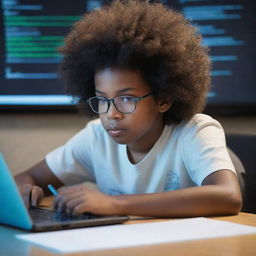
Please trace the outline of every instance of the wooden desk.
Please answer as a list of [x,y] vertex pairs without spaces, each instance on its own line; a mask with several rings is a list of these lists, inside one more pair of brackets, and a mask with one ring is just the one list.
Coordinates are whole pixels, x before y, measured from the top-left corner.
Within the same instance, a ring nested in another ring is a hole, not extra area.
[[[73,255],[80,256],[84,255],[91,256],[121,256],[174,256],[256,256],[256,235],[245,235],[243,236],[238,236],[214,239],[197,240],[193,241],[169,243],[149,246],[145,246],[126,248],[111,250],[97,251],[81,253],[65,254],[66,255]],[[11,255],[24,256],[45,256],[60,255],[38,247],[31,244],[25,241],[14,238],[16,234],[26,233],[20,230],[0,225],[0,256],[7,256]],[[215,217],[211,219],[228,221],[241,224],[256,226],[256,214],[240,213],[240,215],[224,217]],[[145,220],[141,221],[136,221],[128,221],[127,224],[134,223],[145,222]],[[161,221],[154,219],[152,220],[146,220],[147,221]]]

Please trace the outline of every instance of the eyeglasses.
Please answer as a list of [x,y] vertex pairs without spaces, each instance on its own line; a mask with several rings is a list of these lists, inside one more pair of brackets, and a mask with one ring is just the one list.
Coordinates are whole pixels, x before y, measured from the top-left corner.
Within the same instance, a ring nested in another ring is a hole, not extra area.
[[136,108],[137,102],[144,99],[149,96],[153,95],[153,93],[150,93],[140,97],[129,96],[127,95],[117,96],[111,99],[101,96],[97,96],[89,98],[87,101],[94,112],[98,114],[104,114],[108,112],[110,106],[110,102],[113,102],[113,104],[118,111],[122,113],[127,114],[134,112]]

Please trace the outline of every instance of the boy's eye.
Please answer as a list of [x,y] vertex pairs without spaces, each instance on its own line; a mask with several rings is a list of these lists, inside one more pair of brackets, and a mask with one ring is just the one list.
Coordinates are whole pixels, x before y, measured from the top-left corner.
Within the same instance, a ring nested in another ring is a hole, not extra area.
[[98,97],[98,102],[99,104],[103,104],[107,103],[107,99],[103,97]]
[[122,102],[128,102],[126,103],[133,102],[134,101],[134,97],[130,96],[122,96],[120,97]]

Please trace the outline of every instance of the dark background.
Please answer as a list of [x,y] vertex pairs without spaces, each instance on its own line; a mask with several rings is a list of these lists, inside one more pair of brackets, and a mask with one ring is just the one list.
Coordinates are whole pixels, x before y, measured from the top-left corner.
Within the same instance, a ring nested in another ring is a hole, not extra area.
[[[31,50],[32,46],[22,46],[13,44],[11,40],[20,32],[27,34],[36,32],[43,36],[60,36],[61,39],[45,42],[61,44],[64,37],[70,29],[73,22],[78,19],[83,13],[110,1],[91,0],[61,1],[54,0],[48,1],[40,1],[18,0],[14,6],[6,6],[1,0],[0,25],[0,107],[5,110],[29,105],[29,109],[37,109],[41,105],[40,101],[32,103],[27,100],[19,103],[14,96],[29,95],[31,99],[36,96],[64,95],[62,82],[57,76],[58,65],[61,60],[53,46],[49,51],[41,51],[43,47],[50,47],[42,40],[29,40],[41,48],[36,51]],[[230,1],[206,0],[197,1],[193,0],[161,0],[163,4],[180,11],[196,26],[203,36],[203,44],[209,46],[213,65],[212,74],[212,88],[208,96],[208,109],[211,111],[234,114],[239,113],[256,113],[256,95],[254,73],[256,65],[256,52],[255,48],[256,38],[256,1],[250,0],[234,0]],[[23,16],[46,16],[55,17],[54,20],[49,19],[43,20],[25,20],[31,22],[31,26],[17,23],[11,23],[13,18]],[[46,107],[54,109],[61,105],[71,106],[69,101],[58,103],[53,100],[46,103]],[[3,96],[12,96],[9,103],[3,102]],[[71,16],[71,21],[64,18],[57,20],[61,16]],[[47,54],[39,57],[32,54]],[[51,22],[60,22],[52,26]],[[30,54],[30,57],[24,57],[24,54]],[[33,23],[34,21],[43,24]],[[65,24],[64,26],[57,24]]]

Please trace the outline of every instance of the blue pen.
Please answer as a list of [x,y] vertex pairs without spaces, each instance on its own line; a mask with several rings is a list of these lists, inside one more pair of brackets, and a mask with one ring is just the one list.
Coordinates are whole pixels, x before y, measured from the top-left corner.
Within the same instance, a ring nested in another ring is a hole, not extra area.
[[49,183],[48,188],[54,196],[57,196],[58,195],[58,191],[50,184]]

